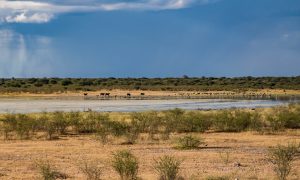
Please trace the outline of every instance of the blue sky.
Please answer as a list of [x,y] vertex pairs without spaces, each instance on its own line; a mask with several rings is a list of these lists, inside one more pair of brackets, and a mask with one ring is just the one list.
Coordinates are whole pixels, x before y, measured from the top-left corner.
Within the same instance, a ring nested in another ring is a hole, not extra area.
[[83,0],[52,0],[14,1],[0,0],[0,77],[128,77],[167,77],[174,76],[179,77],[185,74],[192,76],[291,76],[300,75],[300,0],[294,0]]

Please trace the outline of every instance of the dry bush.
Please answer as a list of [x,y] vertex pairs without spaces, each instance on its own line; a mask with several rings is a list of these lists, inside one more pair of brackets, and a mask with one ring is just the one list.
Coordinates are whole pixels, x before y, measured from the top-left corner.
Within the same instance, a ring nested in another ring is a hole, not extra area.
[[53,165],[48,161],[39,160],[35,162],[35,164],[42,178],[42,179],[47,180],[63,179],[67,179],[68,177],[69,176],[64,173],[57,171]]
[[278,145],[275,147],[269,149],[269,160],[274,166],[274,171],[276,174],[278,179],[281,180],[286,180],[291,171],[293,167],[292,166],[293,161],[294,161],[299,153],[300,143],[299,145],[293,144],[289,144],[286,146]]
[[98,163],[94,162],[89,162],[85,160],[81,162],[80,161],[79,168],[85,175],[87,179],[88,180],[100,180],[101,178],[102,173],[102,169],[99,165]]

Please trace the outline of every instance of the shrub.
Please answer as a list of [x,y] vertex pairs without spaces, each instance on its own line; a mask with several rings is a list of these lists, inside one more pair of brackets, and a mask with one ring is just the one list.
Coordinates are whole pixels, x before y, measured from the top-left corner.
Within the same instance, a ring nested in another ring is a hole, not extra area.
[[92,133],[96,132],[96,124],[97,126],[96,117],[95,119],[96,113],[94,112],[87,112],[89,113],[85,113],[84,115],[79,121],[76,125],[76,128],[79,133]]
[[284,129],[285,125],[285,124],[284,120],[278,118],[278,116],[274,115],[276,116],[271,116],[271,115],[267,117],[267,122],[268,120],[269,124],[270,127],[273,132],[283,131],[285,128]]
[[141,130],[140,125],[137,120],[132,120],[127,126],[125,136],[127,140],[128,145],[129,144],[135,144],[136,140],[139,138],[140,132]]
[[84,161],[79,165],[79,169],[86,175],[87,179],[88,180],[100,180],[101,178],[102,170],[97,163],[93,163],[85,161]]
[[269,152],[269,158],[270,162],[274,165],[274,170],[279,180],[286,180],[292,168],[292,162],[295,160],[296,156],[299,152],[299,145],[292,144],[288,144],[288,146],[285,146],[279,145],[270,149]]
[[44,129],[45,130],[47,134],[47,138],[48,140],[52,140],[56,138],[58,137],[56,136],[54,136],[57,130],[56,128],[55,121],[54,122],[51,118],[50,120],[47,116],[42,117],[45,118]]
[[2,119],[1,121],[2,121],[1,129],[4,135],[4,139],[8,140],[12,134],[12,132],[14,132],[16,128],[17,124],[17,119],[16,115],[12,114],[5,114]]
[[295,129],[300,128],[300,108],[294,105],[290,105],[289,107],[283,108],[277,111],[277,116],[279,120],[280,121],[284,122],[284,127],[287,128]]
[[140,132],[144,132],[149,134],[148,135],[150,139],[154,139],[154,135],[159,132],[159,128],[161,123],[161,118],[159,117],[157,112],[145,112],[143,113],[133,113],[131,116],[132,121],[137,123],[136,124],[138,125]]
[[201,138],[194,137],[190,135],[187,135],[178,139],[176,148],[181,149],[195,149],[200,148],[198,147],[202,144],[204,144],[204,140]]
[[69,113],[65,113],[65,118],[67,121],[68,123],[69,121],[69,125],[72,126],[72,129],[75,130],[76,133],[79,133],[80,125],[80,119],[82,118],[79,112],[67,112]]
[[154,167],[159,176],[159,179],[162,180],[173,180],[177,179],[178,175],[180,169],[181,161],[178,160],[171,156],[165,155],[167,156],[164,156],[155,161],[155,167]]
[[17,120],[16,129],[15,127],[16,132],[20,139],[28,139],[30,137],[30,133],[32,130],[34,126],[34,120],[28,116],[24,114],[18,114],[17,116]]
[[64,117],[65,113],[63,112],[56,111],[58,112],[54,112],[51,116],[52,122],[53,124],[51,125],[55,126],[56,132],[60,134],[66,134],[66,130],[69,125],[69,121]]
[[204,132],[210,128],[212,124],[212,122],[209,116],[196,112],[190,112],[185,115],[184,119],[180,124],[178,128],[178,131],[181,132]]
[[101,142],[104,144],[106,144],[108,140],[108,135],[109,135],[111,131],[109,130],[111,130],[109,117],[107,115],[97,114],[95,116],[95,122],[96,136],[100,138]]
[[47,161],[43,161],[39,160],[41,161],[37,161],[35,164],[38,169],[40,174],[44,180],[48,180],[63,179],[67,179],[68,177],[67,175],[58,171],[53,168],[51,164]]
[[138,162],[137,158],[129,151],[127,150],[122,150],[113,154],[113,156],[112,165],[114,169],[120,176],[121,180],[135,180],[137,179],[138,169],[139,169]]
[[217,131],[226,132],[240,132],[245,130],[249,128],[251,124],[251,113],[238,110],[234,111],[225,110],[215,116],[217,117],[216,118],[214,122],[214,126]]
[[255,112],[251,114],[250,122],[248,123],[250,123],[248,128],[249,130],[261,132],[265,126],[264,121],[263,123],[262,118],[260,114],[256,112]]
[[1,130],[4,135],[4,139],[8,139],[15,134],[21,139],[29,139],[34,134],[38,127],[38,121],[36,121],[36,119],[24,114],[6,114],[1,121]]
[[164,140],[169,139],[170,133],[173,132],[177,131],[179,128],[180,124],[183,120],[184,116],[184,111],[180,109],[176,108],[176,109],[166,111],[165,113],[164,111],[164,117],[162,123],[164,127],[164,129],[162,135],[163,135],[162,137]]

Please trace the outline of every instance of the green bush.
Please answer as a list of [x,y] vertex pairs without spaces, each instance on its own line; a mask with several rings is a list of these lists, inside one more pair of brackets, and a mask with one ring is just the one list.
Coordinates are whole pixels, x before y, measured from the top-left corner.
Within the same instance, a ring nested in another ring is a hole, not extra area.
[[279,145],[270,149],[269,152],[269,160],[274,166],[274,170],[279,180],[286,180],[292,168],[292,164],[299,152],[300,145],[290,144],[287,145],[289,146],[285,146]]
[[117,151],[117,152],[113,154],[112,166],[114,169],[119,175],[121,179],[122,180],[136,180],[137,178],[138,171],[139,167],[137,158],[129,151],[127,150],[120,150],[122,151]]
[[180,169],[181,161],[177,160],[175,157],[166,155],[162,157],[157,160],[155,160],[155,167],[154,167],[159,176],[159,179],[162,180],[175,180],[178,178],[178,174]]
[[199,148],[200,145],[204,144],[204,139],[195,137],[190,135],[185,135],[187,136],[182,137],[177,140],[177,144],[176,148],[180,149],[184,149],[186,150],[191,149],[195,149]]

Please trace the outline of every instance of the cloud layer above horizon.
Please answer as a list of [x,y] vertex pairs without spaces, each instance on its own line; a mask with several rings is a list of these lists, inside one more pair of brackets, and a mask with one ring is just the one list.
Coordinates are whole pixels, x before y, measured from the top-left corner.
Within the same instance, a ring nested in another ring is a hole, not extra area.
[[44,23],[48,22],[58,15],[63,13],[82,12],[105,11],[130,10],[152,11],[167,10],[172,10],[185,8],[190,6],[194,4],[204,4],[216,1],[217,0],[133,0],[129,1],[119,0],[108,1],[100,0],[89,0],[82,2],[83,1],[71,0],[52,1],[36,0],[13,1],[9,0],[0,0],[0,21],[6,23]]

